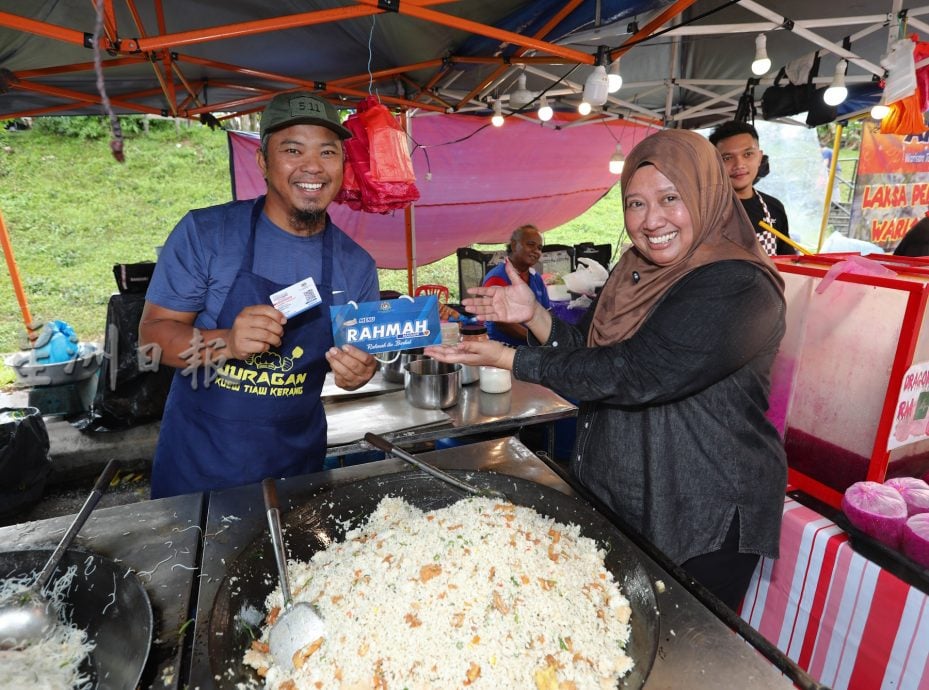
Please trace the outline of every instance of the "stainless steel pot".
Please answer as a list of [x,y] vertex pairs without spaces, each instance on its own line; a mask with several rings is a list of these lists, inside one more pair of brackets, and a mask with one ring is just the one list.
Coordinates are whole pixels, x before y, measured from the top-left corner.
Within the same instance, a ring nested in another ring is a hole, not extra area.
[[468,385],[479,380],[480,366],[462,365],[461,380],[461,385]]
[[411,362],[425,358],[422,348],[415,348],[400,352],[389,352],[376,356],[380,363],[381,375],[384,381],[395,383],[405,383],[405,366]]
[[455,405],[458,401],[461,383],[461,365],[445,363],[429,358],[413,361],[406,365],[405,384],[405,395],[408,402],[413,406],[424,409],[444,409]]

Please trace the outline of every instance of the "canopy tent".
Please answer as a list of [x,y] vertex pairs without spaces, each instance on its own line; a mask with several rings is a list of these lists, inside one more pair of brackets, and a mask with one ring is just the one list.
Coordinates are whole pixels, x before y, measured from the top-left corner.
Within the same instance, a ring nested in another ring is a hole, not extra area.
[[[830,114],[840,121],[866,111],[880,98],[881,59],[891,41],[908,31],[929,31],[929,7],[904,7],[903,0],[849,0],[843,3],[813,3],[803,0],[375,0],[284,0],[272,4],[249,0],[195,0],[167,5],[159,0],[42,0],[32,3],[0,0],[0,119],[43,114],[100,114],[102,98],[94,70],[94,36],[100,34],[101,68],[110,102],[115,113],[152,113],[202,119],[212,124],[235,115],[259,111],[274,93],[293,88],[311,89],[349,109],[370,93],[410,114],[471,112],[489,117],[492,103],[500,104],[507,116],[532,120],[543,96],[558,110],[574,112],[594,64],[611,65],[623,75],[623,87],[578,123],[594,123],[622,119],[667,127],[704,128],[732,118],[746,90],[758,104],[780,68],[816,49],[823,55],[817,85],[829,83],[840,57],[848,60],[847,81],[856,95]],[[757,37],[765,35],[772,68],[760,79],[750,72]]]
[[[796,0],[475,0],[285,0],[189,0],[179,4],[155,0],[36,0],[0,0],[0,119],[51,114],[100,114],[102,98],[93,62],[99,56],[106,93],[114,113],[147,113],[197,118],[213,125],[235,115],[260,111],[274,93],[296,88],[310,89],[349,109],[372,92],[384,103],[405,110],[415,124],[421,114],[456,113],[489,119],[493,103],[499,104],[510,120],[529,119],[538,140],[565,124],[561,118],[540,125],[534,113],[544,95],[558,111],[575,112],[594,64],[609,66],[619,59],[624,86],[590,114],[572,121],[572,126],[622,121],[655,126],[702,128],[732,118],[749,81],[757,34],[765,34],[773,68],[753,89],[758,102],[780,66],[817,48],[824,53],[818,83],[828,83],[839,55],[849,60],[848,81],[867,84],[884,72],[879,63],[891,39],[900,36],[902,16],[910,29],[925,30],[929,6],[904,10],[902,0],[856,0],[828,4]],[[408,262],[426,260],[439,248],[429,246],[429,227],[413,241],[414,216],[405,217]],[[492,233],[474,225],[456,244],[503,240],[511,227],[499,224]],[[365,243],[397,243],[396,229],[381,235],[375,229],[384,219],[366,220]],[[564,180],[563,165],[532,169],[532,175]],[[522,104],[513,96],[524,74],[529,95]],[[507,162],[495,155],[487,159],[487,170],[502,169]],[[590,164],[603,167],[614,145],[607,141],[602,160]],[[613,128],[583,127],[591,137]],[[95,57],[95,34],[103,51]],[[854,115],[840,109],[837,117]],[[871,103],[857,101],[859,110]]]
[[[816,48],[824,53],[819,84],[829,82],[839,55],[849,60],[848,82],[869,82],[883,74],[880,60],[902,17],[910,30],[926,31],[928,7],[904,8],[902,0],[851,0],[841,3],[815,3],[804,0],[480,0],[282,0],[271,4],[255,0],[192,0],[169,4],[156,0],[103,0],[102,45],[107,92],[117,113],[152,113],[194,117],[259,111],[275,92],[298,87],[313,89],[350,108],[372,89],[385,102],[409,109],[438,112],[487,111],[489,101],[498,99],[507,107],[523,71],[533,98],[523,113],[533,114],[542,91],[556,107],[574,109],[594,63],[622,58],[623,88],[587,119],[626,117],[668,126],[703,127],[731,117],[750,76],[756,35],[764,33],[773,67],[754,90],[758,100],[780,66]],[[100,112],[92,49],[95,21],[94,0],[0,0],[0,118],[45,114],[96,114]]]

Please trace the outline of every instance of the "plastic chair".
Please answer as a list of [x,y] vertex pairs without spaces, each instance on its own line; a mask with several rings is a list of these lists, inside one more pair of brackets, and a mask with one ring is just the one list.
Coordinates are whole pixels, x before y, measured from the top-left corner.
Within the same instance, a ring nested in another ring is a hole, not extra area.
[[449,289],[447,286],[436,284],[424,284],[416,287],[414,291],[414,297],[425,295],[435,295],[439,298],[439,302],[443,304],[447,304],[450,296]]
[[575,249],[573,246],[557,244],[545,244],[542,250],[542,254],[539,263],[535,269],[541,273],[558,273],[563,276],[574,271],[576,267],[575,258]]

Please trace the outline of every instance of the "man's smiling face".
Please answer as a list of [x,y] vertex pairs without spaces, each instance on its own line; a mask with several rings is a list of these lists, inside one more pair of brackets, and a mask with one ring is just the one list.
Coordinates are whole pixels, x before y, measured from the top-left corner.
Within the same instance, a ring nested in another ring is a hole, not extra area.
[[268,188],[265,212],[272,221],[283,229],[298,235],[312,235],[325,228],[325,211],[341,188],[343,176],[343,142],[336,133],[325,127],[306,124],[297,124],[272,132],[268,137],[266,157],[259,149],[258,163],[266,179]]

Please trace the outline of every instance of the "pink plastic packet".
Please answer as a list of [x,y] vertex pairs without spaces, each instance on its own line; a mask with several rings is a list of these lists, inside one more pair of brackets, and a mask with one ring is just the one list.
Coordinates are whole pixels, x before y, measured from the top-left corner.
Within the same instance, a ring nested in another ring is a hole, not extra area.
[[896,272],[876,261],[857,255],[837,263],[831,267],[815,289],[816,294],[822,294],[837,277],[845,273],[883,277],[896,277]]

